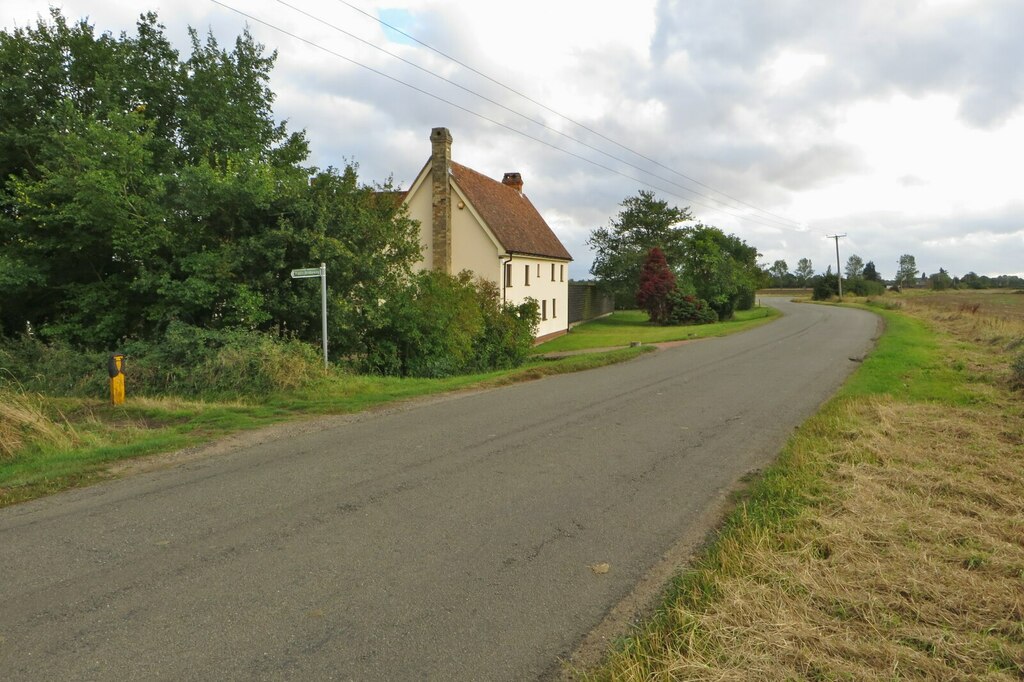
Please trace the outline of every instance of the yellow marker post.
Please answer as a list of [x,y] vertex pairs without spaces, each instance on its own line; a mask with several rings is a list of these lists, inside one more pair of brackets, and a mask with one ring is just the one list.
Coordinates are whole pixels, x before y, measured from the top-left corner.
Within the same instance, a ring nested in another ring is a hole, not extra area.
[[120,405],[124,403],[125,399],[125,393],[124,354],[114,354],[111,355],[108,361],[108,373],[110,376],[110,381],[111,401],[113,405]]

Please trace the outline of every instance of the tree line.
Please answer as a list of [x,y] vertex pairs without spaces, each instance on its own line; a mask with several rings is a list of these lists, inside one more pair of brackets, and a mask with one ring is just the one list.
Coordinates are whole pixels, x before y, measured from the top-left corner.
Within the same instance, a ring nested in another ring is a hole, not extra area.
[[[887,284],[897,290],[907,287],[925,286],[934,290],[957,289],[1024,288],[1024,278],[1014,275],[991,277],[970,272],[960,277],[951,276],[943,267],[931,275],[919,272],[914,255],[904,254],[900,256],[894,277],[887,282],[880,276],[873,261],[864,262],[858,254],[849,256],[844,268],[845,277],[843,291],[859,295],[874,295],[883,292]],[[822,287],[834,293],[838,291],[838,281],[829,264],[825,273],[816,275],[811,260],[801,257],[795,270],[791,272],[786,260],[777,260],[765,270],[771,287],[782,288]]]
[[[317,343],[320,336],[320,299],[309,280],[290,280],[290,269],[327,263],[332,359],[358,359],[365,369],[386,373],[436,375],[522,360],[532,341],[533,313],[502,306],[494,290],[470,279],[412,272],[421,255],[417,228],[390,182],[371,186],[359,181],[357,166],[318,168],[311,165],[308,139],[274,119],[269,79],[276,57],[245,32],[227,48],[189,28],[190,53],[179,56],[154,13],[141,15],[134,34],[97,34],[88,21],[68,21],[54,8],[48,21],[0,33],[0,297],[0,339],[21,337],[88,350],[111,350],[135,341],[154,341],[188,336],[183,327],[217,345],[210,333],[240,331]],[[394,340],[400,333],[419,340],[414,346]]]

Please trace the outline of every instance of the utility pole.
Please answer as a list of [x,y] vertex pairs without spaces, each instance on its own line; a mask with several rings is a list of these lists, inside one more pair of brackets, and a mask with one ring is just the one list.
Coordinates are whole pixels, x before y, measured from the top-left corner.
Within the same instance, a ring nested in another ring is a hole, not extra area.
[[835,235],[827,236],[827,238],[831,238],[835,240],[836,249],[837,269],[838,293],[839,299],[841,302],[843,296],[842,289],[842,274],[840,262],[839,247],[839,239],[848,236],[845,234],[837,234]]

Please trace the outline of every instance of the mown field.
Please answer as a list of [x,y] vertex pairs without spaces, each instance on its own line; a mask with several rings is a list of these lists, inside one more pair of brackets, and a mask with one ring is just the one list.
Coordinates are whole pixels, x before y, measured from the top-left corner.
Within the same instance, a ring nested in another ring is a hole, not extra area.
[[795,434],[775,465],[763,474],[698,559],[682,570],[666,591],[664,603],[655,615],[615,645],[603,666],[588,670],[565,669],[566,678],[587,680],[762,679],[768,680],[963,679],[1015,680],[1024,677],[1024,294],[979,292],[913,293],[860,302],[884,315],[888,331],[843,390]]

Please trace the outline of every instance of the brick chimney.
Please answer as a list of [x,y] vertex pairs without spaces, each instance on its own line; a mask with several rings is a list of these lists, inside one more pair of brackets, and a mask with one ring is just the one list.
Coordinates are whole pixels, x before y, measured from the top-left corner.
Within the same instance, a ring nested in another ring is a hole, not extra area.
[[509,186],[521,193],[523,190],[523,182],[521,174],[517,172],[506,172],[503,177],[502,184]]
[[432,266],[434,270],[451,274],[452,262],[452,220],[450,172],[452,136],[447,128],[439,127],[432,129],[430,137],[432,146],[431,163],[432,207]]

